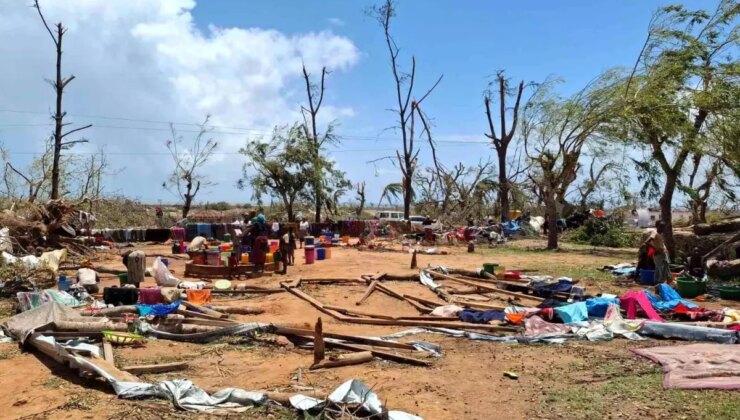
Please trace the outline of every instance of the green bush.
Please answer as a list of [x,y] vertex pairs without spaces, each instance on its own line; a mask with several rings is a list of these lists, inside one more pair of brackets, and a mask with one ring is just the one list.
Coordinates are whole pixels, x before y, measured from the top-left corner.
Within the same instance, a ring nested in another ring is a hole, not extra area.
[[640,236],[639,232],[626,228],[620,220],[609,220],[593,218],[587,220],[583,226],[565,233],[562,240],[595,246],[601,246],[618,248],[633,247],[639,242]]

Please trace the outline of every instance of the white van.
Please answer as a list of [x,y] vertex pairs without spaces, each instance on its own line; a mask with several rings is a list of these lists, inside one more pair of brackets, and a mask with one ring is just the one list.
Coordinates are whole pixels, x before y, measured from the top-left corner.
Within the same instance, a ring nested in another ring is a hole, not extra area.
[[397,211],[376,211],[375,218],[384,221],[398,221],[403,220],[404,213]]

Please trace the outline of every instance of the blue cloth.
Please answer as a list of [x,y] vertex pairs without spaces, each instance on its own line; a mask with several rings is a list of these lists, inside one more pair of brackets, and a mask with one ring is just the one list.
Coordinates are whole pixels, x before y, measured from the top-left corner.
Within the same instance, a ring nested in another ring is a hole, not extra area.
[[213,237],[212,229],[211,224],[202,223],[198,223],[197,226],[197,232],[198,236],[201,236],[207,239]]
[[162,316],[174,313],[176,312],[180,305],[180,300],[173,302],[169,304],[165,304],[145,305],[140,304],[134,305],[137,307],[140,316]]
[[505,320],[505,312],[496,310],[481,311],[465,309],[461,311],[458,315],[461,321],[465,322],[474,323],[487,323],[494,320]]
[[517,233],[521,232],[522,230],[521,226],[516,222],[514,221],[509,221],[501,223],[502,233],[503,231],[504,236],[510,236]]
[[686,300],[682,299],[678,293],[666,284],[662,283],[656,286],[656,287],[661,297],[656,296],[646,289],[645,293],[655,309],[659,311],[669,311],[675,308],[680,303],[689,308],[698,308],[698,305]]
[[543,297],[551,297],[556,292],[560,292],[569,293],[572,288],[572,282],[567,280],[559,280],[558,282],[553,284],[540,286],[535,289],[535,295]]
[[616,275],[627,276],[633,276],[636,272],[636,268],[634,267],[625,267],[627,268],[622,268],[616,269],[612,271],[612,274]]
[[585,302],[578,302],[572,304],[554,308],[554,312],[562,319],[564,323],[572,323],[577,322],[584,321],[588,319],[588,310],[587,306]]
[[594,298],[586,299],[585,303],[587,307],[587,311],[589,316],[596,317],[604,317],[610,304],[614,304],[619,305],[620,301],[615,298],[608,298],[598,297]]

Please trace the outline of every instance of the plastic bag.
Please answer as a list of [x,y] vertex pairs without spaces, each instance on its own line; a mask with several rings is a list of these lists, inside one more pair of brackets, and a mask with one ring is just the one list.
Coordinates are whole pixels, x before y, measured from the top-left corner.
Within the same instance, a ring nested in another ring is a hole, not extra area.
[[9,231],[9,228],[5,227],[5,228],[0,229],[0,252],[12,252],[12,244]]
[[44,253],[37,259],[41,266],[51,269],[55,273],[59,270],[59,265],[66,259],[67,255],[67,251],[66,247],[61,249]]
[[180,282],[180,280],[173,276],[166,265],[162,262],[160,257],[157,257],[154,262],[151,268],[151,271],[155,279],[158,286],[165,287],[176,287]]

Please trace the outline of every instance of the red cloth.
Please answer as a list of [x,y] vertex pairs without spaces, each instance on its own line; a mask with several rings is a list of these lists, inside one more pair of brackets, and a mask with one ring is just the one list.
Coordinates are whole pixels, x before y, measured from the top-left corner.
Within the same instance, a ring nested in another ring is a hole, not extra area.
[[188,302],[197,305],[205,304],[211,302],[212,293],[210,289],[206,289],[198,290],[189,289],[186,293],[187,293],[187,298]]
[[151,305],[165,303],[159,287],[155,287],[153,288],[141,288],[139,291],[139,303],[142,304]]

